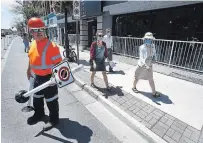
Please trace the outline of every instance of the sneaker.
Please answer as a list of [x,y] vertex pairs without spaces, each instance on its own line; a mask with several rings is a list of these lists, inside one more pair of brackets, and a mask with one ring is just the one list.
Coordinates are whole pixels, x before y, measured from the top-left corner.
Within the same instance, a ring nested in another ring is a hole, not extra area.
[[111,87],[108,86],[106,89],[108,90],[106,91],[111,91]]
[[48,122],[48,123],[44,125],[43,130],[46,131],[50,130],[51,129],[57,125],[58,123],[59,125],[59,119],[58,121],[52,122]]
[[109,69],[109,72],[115,72],[111,69]]
[[91,83],[91,87],[96,88],[96,85],[93,83]]
[[152,95],[152,96],[156,98],[156,97],[160,97],[160,95],[157,91],[156,93]]
[[33,125],[39,122],[39,121],[43,121],[42,120],[45,116],[45,114],[40,116],[39,116],[35,114],[34,115],[28,118],[27,122],[29,125]]
[[132,88],[133,92],[138,93],[139,91],[135,88],[134,87]]

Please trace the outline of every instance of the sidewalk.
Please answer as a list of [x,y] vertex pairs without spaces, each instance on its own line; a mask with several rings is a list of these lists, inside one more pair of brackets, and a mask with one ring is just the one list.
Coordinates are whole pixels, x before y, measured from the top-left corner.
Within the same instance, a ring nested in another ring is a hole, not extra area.
[[[137,88],[142,92],[137,94],[131,91],[134,76],[135,66],[130,65],[123,63],[118,62],[114,61],[117,63],[115,70],[116,72],[112,74],[108,73],[109,82],[113,87],[111,94],[105,91],[104,84],[101,73],[96,73],[95,84],[100,88],[97,88],[98,92],[103,93],[107,97],[109,96],[108,100],[119,107],[121,109],[140,122],[153,132],[165,140],[169,142],[190,142],[197,143],[199,139],[200,133],[203,123],[203,115],[201,111],[203,108],[203,86],[182,80],[172,77],[164,75],[154,72],[154,76],[156,88],[162,94],[160,98],[152,98],[150,92],[151,91],[147,81],[139,81]],[[80,52],[80,64],[83,64],[85,67],[85,71],[78,72],[76,75],[80,80],[87,84],[90,84],[89,59],[89,52]]]

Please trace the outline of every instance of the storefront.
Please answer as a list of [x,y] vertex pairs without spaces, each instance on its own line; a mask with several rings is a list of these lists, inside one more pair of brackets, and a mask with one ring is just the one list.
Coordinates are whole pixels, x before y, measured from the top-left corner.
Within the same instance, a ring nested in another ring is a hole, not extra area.
[[54,13],[50,13],[48,16],[48,35],[50,40],[56,42],[58,42],[58,35],[57,22],[57,18],[55,14]]
[[[65,43],[65,19],[63,15],[59,15],[61,16],[57,16],[58,31],[59,35],[59,41],[60,45],[64,45]],[[70,44],[74,44],[76,39],[74,38],[76,38],[75,33],[76,35],[76,21],[72,19],[72,15],[70,18],[69,16],[67,20],[68,22],[67,30],[68,32],[69,38],[69,42]],[[80,26],[78,26],[79,31],[80,33]]]
[[[103,26],[111,22],[112,26],[113,35],[116,36],[126,37],[130,36],[135,37],[143,37],[144,33],[150,31],[154,33],[156,38],[161,39],[179,40],[190,41],[195,38],[199,40],[199,41],[203,41],[203,14],[202,10],[203,8],[203,3],[197,2],[178,2],[174,1],[169,3],[170,2],[163,2],[155,1],[150,3],[148,2],[139,2],[136,1],[132,2],[127,2],[115,5],[112,5],[104,7],[104,11],[108,11],[110,16],[113,18],[109,19],[104,19]],[[125,9],[117,9],[118,5],[127,7]]]

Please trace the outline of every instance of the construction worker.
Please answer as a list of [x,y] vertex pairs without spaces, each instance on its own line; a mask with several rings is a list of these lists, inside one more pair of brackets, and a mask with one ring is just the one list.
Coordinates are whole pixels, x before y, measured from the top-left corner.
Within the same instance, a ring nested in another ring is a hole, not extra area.
[[[34,75],[34,88],[35,88],[46,82],[50,79],[52,75],[51,68],[62,61],[62,58],[60,54],[59,48],[45,36],[45,25],[43,21],[39,18],[34,17],[34,18],[29,19],[28,24],[28,28],[34,39],[30,46],[30,49],[28,54],[29,58],[29,62],[27,72],[28,81],[29,80],[31,76],[31,71]],[[44,126],[44,130],[48,130],[59,123],[59,115],[58,94],[58,89],[56,84],[51,86],[50,86],[38,92],[33,95],[33,105],[35,109],[35,111],[34,115],[28,118],[28,124],[34,124],[43,119],[45,115],[44,108],[44,97],[47,104],[49,111],[49,122]]]

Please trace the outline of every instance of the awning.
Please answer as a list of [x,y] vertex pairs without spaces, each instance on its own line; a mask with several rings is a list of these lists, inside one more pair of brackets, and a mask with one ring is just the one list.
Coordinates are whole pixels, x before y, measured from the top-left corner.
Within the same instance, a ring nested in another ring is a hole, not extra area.
[[49,26],[48,27],[48,28],[57,27],[57,24],[53,24]]
[[165,1],[130,1],[122,3],[106,6],[103,9],[103,11],[109,11],[110,15],[116,15],[130,13],[145,11],[158,9],[165,8],[175,7],[180,6],[193,4],[197,3],[201,3],[203,1],[169,1],[163,0]]
[[[65,23],[65,18],[59,20],[57,20],[57,23],[60,24]],[[72,22],[76,22],[76,21],[72,19],[72,15],[71,17],[68,17],[67,21],[69,22],[67,23]]]

